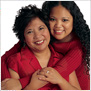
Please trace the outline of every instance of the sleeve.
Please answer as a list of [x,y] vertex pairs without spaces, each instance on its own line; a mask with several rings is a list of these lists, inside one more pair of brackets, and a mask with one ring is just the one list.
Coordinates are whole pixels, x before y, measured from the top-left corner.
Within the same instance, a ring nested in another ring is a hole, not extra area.
[[20,81],[20,82],[22,86],[22,90],[23,89],[29,84],[31,76],[27,76],[18,80]]
[[13,47],[8,51],[1,57],[1,81],[5,79],[6,78],[10,78],[10,74],[9,74],[7,61],[8,57],[18,52],[19,50],[20,52],[20,40],[18,43],[13,46],[15,47]]
[[6,64],[7,59],[6,55],[3,55],[1,58],[1,81],[5,79],[6,78],[10,78],[10,76],[7,66],[7,62]]
[[[8,72],[8,67],[7,60],[9,57],[10,56],[20,51],[20,40],[18,43],[13,46],[15,47],[13,47],[8,51],[1,57],[1,81],[2,81],[7,78],[11,78],[10,75],[9,70]],[[27,83],[28,84],[30,80],[30,76],[27,76],[27,77],[19,79],[19,80],[21,84],[23,89],[26,85],[27,87]]]
[[11,56],[7,59],[8,68],[10,68],[19,74],[18,69],[18,61],[20,60],[19,57],[18,57],[15,55]]
[[69,76],[69,74],[73,72],[75,70],[81,65],[82,61],[82,54],[83,56],[82,49],[81,48],[75,47],[75,48],[70,50],[61,60],[57,62],[54,68],[65,78],[65,77]]
[[[18,60],[20,60],[19,56],[18,54],[18,59],[16,55],[13,56],[9,57],[7,61],[8,65],[8,68],[10,68],[19,74],[18,67]],[[27,76],[23,78],[20,78],[19,80],[22,86],[22,89],[26,87],[29,83],[30,81],[31,75]]]

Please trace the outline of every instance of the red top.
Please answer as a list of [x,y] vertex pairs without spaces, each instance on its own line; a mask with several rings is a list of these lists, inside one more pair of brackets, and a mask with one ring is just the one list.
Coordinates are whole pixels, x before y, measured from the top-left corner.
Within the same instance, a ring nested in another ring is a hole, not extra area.
[[[12,69],[19,74],[20,78],[22,78],[29,75],[33,74],[36,70],[41,69],[42,69],[42,68],[39,63],[37,59],[31,50],[26,46],[26,47],[21,49],[21,51],[9,57],[7,61],[8,68],[11,68]],[[51,55],[50,59],[48,63],[48,67],[53,67],[61,58],[62,60],[63,55],[59,54],[56,52],[54,50],[50,44],[49,47],[51,51]]]
[[[23,77],[29,76],[31,78],[32,75],[36,70],[41,69],[42,69],[38,61],[34,55],[28,47],[26,45],[26,47],[21,49],[21,51],[9,57],[7,61],[8,68],[10,68],[17,72],[19,74],[20,78],[25,78]],[[57,53],[57,51],[56,53],[50,44],[49,47],[51,51],[51,55],[50,59],[48,63],[48,67],[53,67],[63,56],[62,55]],[[39,90],[43,90],[41,89],[46,90],[52,90],[57,89],[55,90],[61,89],[56,85],[54,85],[49,83],[49,84],[46,85],[39,89]],[[69,76],[65,78],[68,82],[69,77]],[[29,84],[30,80],[28,80],[28,82]]]
[[59,73],[64,77],[68,76],[71,72],[75,70],[76,72],[77,77],[80,84],[82,90],[90,90],[90,81],[89,77],[86,73],[87,69],[86,65],[84,64],[82,60],[83,60],[82,56],[83,58],[85,54],[83,54],[82,50],[82,46],[79,40],[80,39],[76,39],[70,42],[58,43],[54,43],[52,44],[54,48],[58,53],[61,53],[65,56],[60,60],[62,61],[60,61],[55,65],[55,69],[58,70]]

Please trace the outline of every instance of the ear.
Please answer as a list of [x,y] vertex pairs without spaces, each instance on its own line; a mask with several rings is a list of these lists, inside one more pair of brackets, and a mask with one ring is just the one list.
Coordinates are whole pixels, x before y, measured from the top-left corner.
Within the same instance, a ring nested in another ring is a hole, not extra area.
[[24,39],[23,47],[24,49],[26,45],[26,41]]
[[25,44],[26,42],[26,40],[24,39]]

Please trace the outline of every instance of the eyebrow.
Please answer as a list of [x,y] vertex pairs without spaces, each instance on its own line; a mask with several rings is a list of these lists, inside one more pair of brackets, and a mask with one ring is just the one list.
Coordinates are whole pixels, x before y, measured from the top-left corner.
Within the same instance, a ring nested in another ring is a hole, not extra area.
[[[69,19],[71,17],[65,17],[67,16],[61,18],[68,18]],[[55,18],[57,17],[51,16],[49,16]]]
[[27,29],[26,32],[28,32],[29,30],[33,30],[31,29]]
[[38,27],[43,27],[41,26],[45,27],[45,25],[42,25]]

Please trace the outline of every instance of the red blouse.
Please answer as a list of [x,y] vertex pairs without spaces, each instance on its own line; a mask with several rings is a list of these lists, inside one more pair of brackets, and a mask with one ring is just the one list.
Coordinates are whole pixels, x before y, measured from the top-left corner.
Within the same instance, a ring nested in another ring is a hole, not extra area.
[[[29,76],[31,78],[32,75],[36,70],[41,69],[42,69],[42,68],[39,63],[35,56],[34,55],[28,47],[26,45],[26,47],[21,49],[21,51],[9,57],[7,61],[8,68],[11,68],[12,69],[19,74],[20,78],[25,78],[23,77]],[[53,67],[63,56],[62,55],[57,53],[57,51],[56,53],[50,44],[49,47],[51,51],[51,55],[50,59],[48,63],[48,67]],[[48,83],[48,84],[39,89],[39,90],[43,90],[41,89],[46,90],[50,90],[57,89],[55,90],[61,89],[56,85],[54,85],[50,83]],[[69,76],[65,78],[68,82],[69,79]],[[30,78],[28,81],[29,84],[30,80]]]
[[[42,68],[39,63],[37,59],[29,48],[26,46],[26,47],[21,49],[21,51],[9,57],[7,61],[8,68],[11,68],[12,69],[19,74],[20,78],[22,78],[32,74],[37,70],[39,69],[43,69]],[[50,59],[48,63],[48,67],[53,67],[61,58],[62,60],[63,55],[59,54],[56,52],[54,50],[50,44],[49,47],[51,51],[51,55]]]

